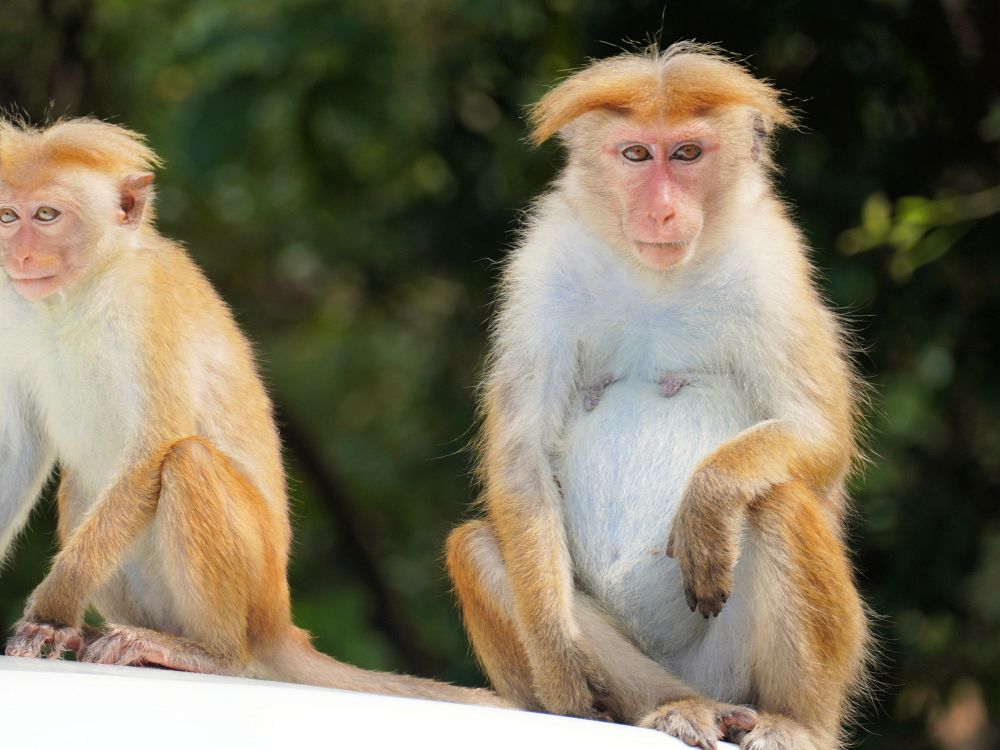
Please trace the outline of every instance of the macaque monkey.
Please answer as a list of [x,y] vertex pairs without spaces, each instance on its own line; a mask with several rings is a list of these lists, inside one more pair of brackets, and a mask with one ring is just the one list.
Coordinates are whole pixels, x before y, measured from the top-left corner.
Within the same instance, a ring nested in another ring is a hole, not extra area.
[[[307,634],[292,625],[286,572],[290,532],[278,432],[250,348],[225,305],[183,249],[153,228],[153,171],[161,162],[136,133],[95,120],[78,118],[38,129],[0,121],[0,350],[0,553],[5,553],[24,522],[55,462],[59,464],[58,526],[61,548],[46,579],[31,594],[23,619],[5,648],[8,655],[57,658],[71,650],[87,663],[158,666],[179,670],[260,677],[355,690],[481,704],[501,703],[493,694],[413,677],[375,673],[343,664],[314,651]],[[109,623],[100,632],[85,632],[82,616],[92,604]]]
[[865,609],[857,593],[843,539],[846,477],[855,458],[856,384],[838,321],[819,299],[803,239],[772,189],[769,137],[774,127],[793,123],[776,90],[712,48],[687,43],[644,54],[625,54],[591,64],[546,93],[530,113],[536,145],[557,134],[569,155],[553,187],[533,205],[523,237],[505,265],[482,403],[481,474],[485,518],[467,522],[448,538],[447,561],[474,650],[497,693],[525,707],[580,717],[608,718],[659,729],[692,745],[712,749],[722,737],[754,750],[833,748],[841,742],[841,724],[863,679],[867,637]]

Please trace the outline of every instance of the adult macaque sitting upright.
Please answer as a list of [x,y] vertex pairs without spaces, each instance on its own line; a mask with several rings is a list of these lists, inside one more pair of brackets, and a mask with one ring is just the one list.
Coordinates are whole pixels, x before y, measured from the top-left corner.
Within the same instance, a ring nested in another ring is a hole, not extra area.
[[481,473],[486,517],[458,528],[449,539],[447,560],[475,651],[498,694],[526,706],[574,716],[604,716],[657,728],[706,749],[725,736],[752,750],[832,748],[837,745],[852,689],[862,681],[867,635],[864,609],[855,588],[842,537],[846,478],[856,453],[854,381],[839,324],[817,295],[803,240],[772,188],[769,134],[792,119],[775,90],[711,48],[681,43],[662,53],[626,54],[594,63],[557,85],[531,111],[536,144],[558,134],[568,153],[566,166],[529,214],[525,235],[506,263],[482,403]]
[[[7,655],[58,657],[67,650],[92,663],[157,665],[181,670],[248,675],[349,689],[471,703],[500,703],[489,691],[466,689],[417,678],[370,672],[337,662],[313,650],[306,633],[292,626],[286,572],[290,535],[278,434],[251,350],[224,304],[181,247],[159,235],[152,224],[152,172],[160,161],[137,134],[110,124],[86,119],[63,121],[41,130],[0,122],[0,502],[0,555],[23,525],[55,461],[62,470],[58,496],[60,549],[50,572],[29,598],[23,621],[7,645]],[[93,604],[110,624],[93,637],[81,630],[86,605]]]

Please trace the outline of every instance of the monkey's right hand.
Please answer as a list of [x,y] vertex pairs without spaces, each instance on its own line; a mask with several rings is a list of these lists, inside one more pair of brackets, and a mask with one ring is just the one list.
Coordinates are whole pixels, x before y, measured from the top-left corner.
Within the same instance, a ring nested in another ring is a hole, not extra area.
[[16,633],[7,642],[5,652],[7,656],[42,657],[53,659],[61,658],[65,652],[78,653],[84,645],[84,637],[81,629],[27,618],[20,624]]
[[738,509],[747,503],[737,501],[739,490],[733,488],[721,477],[704,468],[693,476],[673,522],[665,555],[677,560],[683,577],[685,598],[692,612],[697,611],[704,617],[718,616],[732,592],[735,566],[739,555],[740,532],[743,516]]
[[607,702],[609,695],[605,680],[593,663],[577,645],[553,658],[551,651],[537,664],[532,660],[535,692],[545,711],[554,714],[605,721],[617,721]]

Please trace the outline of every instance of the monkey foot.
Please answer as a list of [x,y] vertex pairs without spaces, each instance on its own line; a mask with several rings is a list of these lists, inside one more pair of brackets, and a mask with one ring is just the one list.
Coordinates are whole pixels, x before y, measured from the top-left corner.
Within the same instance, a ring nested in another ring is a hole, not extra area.
[[62,658],[63,654],[69,652],[77,653],[83,646],[84,640],[81,629],[44,622],[29,621],[22,624],[15,635],[7,641],[5,653],[9,656],[34,657],[44,657],[52,659]]
[[675,737],[688,745],[706,750],[715,750],[718,740],[737,741],[756,727],[758,716],[750,707],[719,704],[703,699],[690,699],[669,702],[661,706],[648,715],[640,722],[639,726],[658,730]]
[[662,376],[658,382],[661,387],[661,393],[666,397],[673,397],[685,386],[691,383],[690,378],[672,373],[669,373]]
[[816,750],[826,743],[820,743],[810,730],[791,719],[776,715],[760,714],[751,730],[738,732],[729,738],[739,743],[741,750]]
[[586,411],[592,411],[598,404],[605,389],[615,381],[615,377],[609,374],[603,376],[583,390],[584,399],[584,407]]
[[224,674],[229,674],[233,671],[228,669],[199,646],[187,640],[145,629],[122,626],[110,626],[102,636],[87,644],[79,657],[82,662],[127,666],[149,666],[181,671]]

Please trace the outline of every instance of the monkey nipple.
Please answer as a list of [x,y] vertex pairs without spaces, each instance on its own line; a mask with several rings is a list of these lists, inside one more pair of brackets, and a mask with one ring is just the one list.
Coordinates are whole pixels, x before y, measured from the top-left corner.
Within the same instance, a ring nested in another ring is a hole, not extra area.
[[613,375],[605,375],[584,389],[583,395],[584,397],[583,404],[586,411],[592,411],[598,404],[602,395],[604,390],[616,380]]
[[671,373],[663,375],[658,382],[661,387],[661,391],[662,395],[669,398],[674,396],[686,385],[688,385],[692,382],[687,377]]

